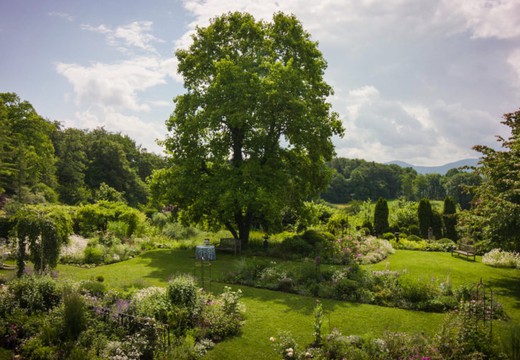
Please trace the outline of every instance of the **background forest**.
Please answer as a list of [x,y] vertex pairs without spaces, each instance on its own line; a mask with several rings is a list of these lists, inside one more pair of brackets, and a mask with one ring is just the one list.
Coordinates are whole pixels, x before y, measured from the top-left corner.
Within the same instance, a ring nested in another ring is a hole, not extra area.
[[[123,201],[133,207],[144,206],[149,202],[150,191],[147,181],[153,171],[167,167],[167,161],[165,157],[147,151],[126,135],[108,132],[103,128],[88,130],[65,128],[57,121],[50,121],[40,116],[28,101],[23,101],[14,93],[2,93],[0,97],[0,140],[1,145],[0,160],[0,186],[2,207],[8,198],[21,203],[60,203],[74,205],[104,200]],[[417,201],[423,198],[441,200],[450,195],[464,209],[469,209],[472,196],[467,187],[481,184],[481,177],[474,172],[452,169],[445,174],[419,174],[411,168],[404,168],[394,164],[388,165],[357,159],[336,158],[327,164],[336,171],[327,190],[320,196],[323,200],[335,204],[343,204],[355,200],[376,200],[380,197],[390,200],[400,198]]]

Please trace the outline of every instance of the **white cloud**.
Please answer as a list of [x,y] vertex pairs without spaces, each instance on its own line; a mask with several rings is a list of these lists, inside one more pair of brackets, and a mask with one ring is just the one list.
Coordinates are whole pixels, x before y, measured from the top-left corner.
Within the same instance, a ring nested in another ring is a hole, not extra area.
[[75,16],[71,15],[67,13],[59,12],[49,12],[48,15],[52,17],[57,17],[65,20],[69,22],[73,22],[75,20]]
[[85,111],[80,111],[75,113],[75,120],[69,121],[70,126],[84,129],[85,128],[91,129],[103,127],[110,131],[116,132],[120,132],[127,135],[134,140],[139,145],[145,145],[148,151],[161,152],[162,150],[159,146],[155,144],[155,140],[164,137],[163,125],[159,126],[155,123],[143,120],[136,116],[130,115],[126,115],[109,107],[103,107],[95,106]]
[[443,0],[438,14],[439,17],[448,17],[455,21],[458,17],[462,29],[470,31],[474,38],[487,38],[508,39],[520,36],[520,2],[516,0],[460,0],[456,1],[448,0]]
[[136,111],[148,111],[150,106],[138,100],[137,94],[157,85],[166,83],[165,77],[169,72],[162,67],[161,61],[153,57],[141,57],[113,64],[96,63],[90,66],[83,66],[76,64],[60,63],[56,65],[57,72],[66,77],[73,86],[76,97],[76,104],[84,105],[98,104],[115,108]]
[[157,53],[156,49],[152,44],[158,42],[160,43],[165,42],[149,33],[152,29],[153,22],[149,21],[136,21],[126,25],[119,26],[112,30],[109,26],[103,24],[98,26],[94,26],[87,24],[81,25],[81,29],[106,35],[107,42],[111,45],[119,49],[123,52],[127,52],[131,50],[127,47],[143,50],[152,53]]
[[438,165],[463,158],[473,157],[477,155],[471,148],[477,144],[493,145],[490,141],[495,130],[497,121],[493,116],[484,111],[465,109],[460,103],[449,103],[439,100],[431,104],[406,103],[395,101],[386,97],[375,86],[364,86],[347,92],[343,102],[336,97],[335,103],[338,107],[343,105],[345,109],[344,125],[347,131],[344,139],[336,139],[336,151],[338,155],[351,158],[357,157],[382,162],[394,160],[405,160],[418,165],[433,163]]
[[510,55],[507,59],[507,62],[511,67],[516,75],[516,83],[519,88],[520,88],[520,49],[518,49],[513,52]]

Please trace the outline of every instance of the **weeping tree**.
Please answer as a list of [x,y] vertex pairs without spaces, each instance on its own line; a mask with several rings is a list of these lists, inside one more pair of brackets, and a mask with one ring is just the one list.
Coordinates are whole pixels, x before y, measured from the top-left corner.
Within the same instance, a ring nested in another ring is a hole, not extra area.
[[26,206],[17,211],[13,218],[15,234],[18,241],[17,266],[18,270],[16,275],[21,276],[25,268],[25,260],[29,260],[33,262],[36,273],[42,273],[56,267],[59,257],[61,246],[67,242],[69,237],[72,232],[72,221],[70,215],[63,206]]
[[256,223],[268,224],[277,222],[284,210],[301,208],[304,201],[324,190],[332,176],[331,170],[324,165],[335,154],[331,136],[343,134],[342,124],[326,99],[334,92],[323,79],[326,63],[318,47],[296,17],[280,13],[275,14],[271,22],[257,21],[249,14],[236,12],[223,15],[212,20],[208,27],[198,28],[193,36],[191,47],[177,51],[178,71],[183,78],[186,93],[175,98],[175,109],[167,124],[170,133],[164,144],[171,157],[172,168],[156,173],[152,185],[152,192],[161,198],[162,204],[173,204],[182,210],[182,218],[187,221],[223,225],[236,237],[247,243],[252,225]]

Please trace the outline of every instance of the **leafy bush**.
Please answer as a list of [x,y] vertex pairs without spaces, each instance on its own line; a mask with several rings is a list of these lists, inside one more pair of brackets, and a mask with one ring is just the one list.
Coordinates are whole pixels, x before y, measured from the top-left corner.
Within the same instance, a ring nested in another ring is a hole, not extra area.
[[335,211],[329,219],[327,223],[327,228],[329,232],[335,235],[342,235],[349,226],[349,222],[348,215],[345,211]]
[[86,281],[81,282],[79,287],[80,291],[81,291],[90,295],[91,296],[99,297],[103,297],[103,296],[106,292],[107,291],[106,286],[103,282],[90,280],[86,280]]
[[515,252],[510,252],[504,251],[500,249],[494,249],[489,252],[483,255],[482,260],[483,263],[492,266],[496,267],[513,268],[520,268],[520,254]]
[[196,228],[190,227],[186,227],[181,224],[177,222],[172,223],[166,223],[162,229],[162,234],[167,237],[171,239],[188,239],[196,236],[200,232]]
[[224,337],[237,334],[244,320],[244,313],[245,309],[239,301],[242,295],[241,290],[233,292],[230,287],[225,286],[223,293],[216,297],[209,295],[205,300],[206,306],[204,306],[200,315],[199,326],[201,330],[201,336],[216,341],[221,341]]
[[306,241],[306,240],[299,236],[295,235],[287,238],[280,244],[279,249],[283,257],[294,257],[292,258],[301,257],[307,257],[312,255],[313,251],[313,246]]
[[[109,222],[121,222],[125,224],[124,229],[126,230],[125,237],[137,236],[143,233],[146,227],[146,218],[144,214],[133,208],[121,202],[99,201],[98,203],[81,206],[76,213],[75,222],[76,232],[86,237],[88,237],[99,231],[103,232],[107,231]],[[122,227],[120,224],[116,226]]]
[[82,331],[86,329],[87,323],[86,311],[84,302],[82,296],[75,292],[73,292],[64,296],[64,302],[63,323],[64,333],[66,338],[70,340],[76,340]]
[[84,262],[87,264],[100,264],[104,262],[105,250],[105,249],[102,245],[98,244],[91,244],[89,243],[87,247],[84,250]]
[[61,290],[55,281],[49,276],[23,276],[14,280],[10,285],[11,290],[14,295],[15,301],[20,308],[25,309],[30,314],[36,312],[48,311],[59,304],[61,297]]
[[384,233],[381,237],[382,239],[389,240],[395,240],[396,238],[394,233],[388,232],[386,233]]
[[416,235],[410,234],[411,235],[407,236],[407,240],[410,241],[421,242],[423,239],[420,237]]
[[193,311],[197,305],[198,299],[198,293],[196,284],[192,276],[182,274],[174,277],[168,282],[167,289],[167,297],[172,305],[182,307]]
[[149,317],[167,323],[168,315],[171,309],[171,304],[168,300],[165,288],[155,287],[149,287],[142,289],[133,294],[130,304],[130,310],[137,315],[143,317]]

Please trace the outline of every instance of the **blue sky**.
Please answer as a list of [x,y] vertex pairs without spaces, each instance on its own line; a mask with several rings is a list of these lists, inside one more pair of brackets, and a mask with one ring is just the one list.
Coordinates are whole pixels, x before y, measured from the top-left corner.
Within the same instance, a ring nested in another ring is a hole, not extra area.
[[419,165],[437,165],[479,155],[470,148],[477,144],[496,146],[495,135],[506,134],[508,129],[500,124],[502,113],[517,111],[520,106],[520,2],[516,0],[326,0],[243,1],[229,0],[120,0],[98,1],[44,0],[0,0],[0,92],[15,92],[23,99],[32,103],[40,115],[69,127],[89,129],[103,126],[108,130],[127,134],[148,150],[162,152],[154,140],[165,138],[166,132],[165,121],[173,109],[172,99],[183,92],[182,80],[176,73],[175,49],[188,46],[195,26],[206,26],[211,18],[228,11],[248,11],[258,19],[269,20],[276,11],[294,13],[319,45],[329,65],[325,76],[336,92],[330,100],[344,123],[346,134],[343,139],[334,139],[338,156],[381,162],[400,160]]

